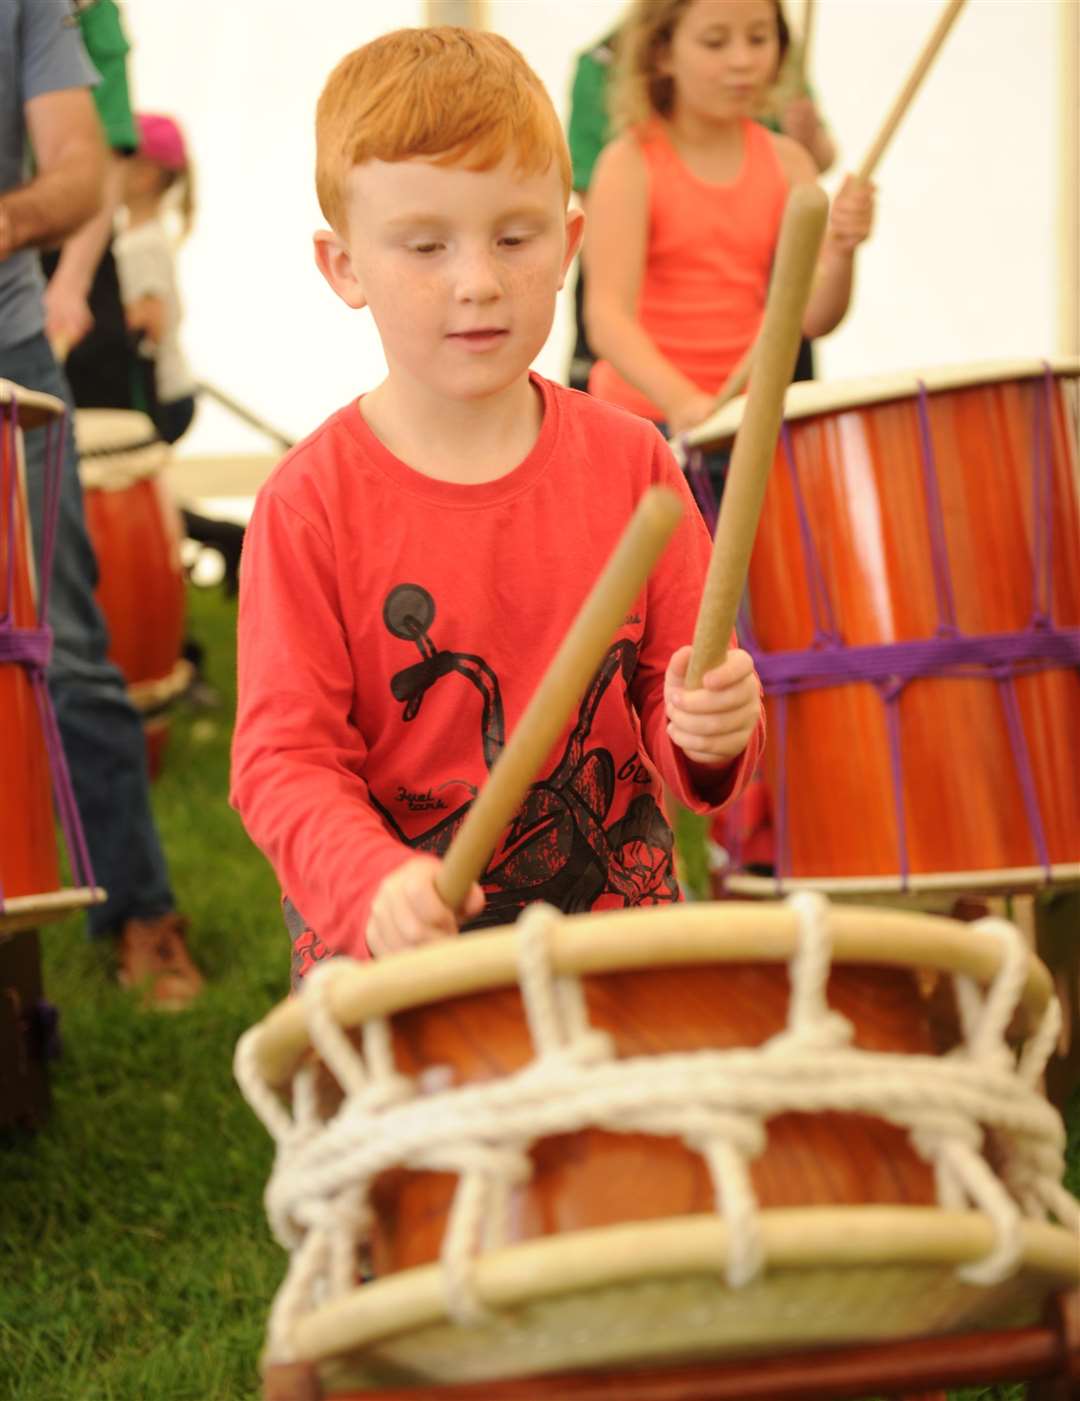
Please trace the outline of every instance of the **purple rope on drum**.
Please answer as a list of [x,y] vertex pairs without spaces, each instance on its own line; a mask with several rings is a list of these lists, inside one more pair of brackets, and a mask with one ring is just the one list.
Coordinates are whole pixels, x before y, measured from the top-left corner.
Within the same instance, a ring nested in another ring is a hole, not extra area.
[[1050,878],[1051,863],[1014,682],[1016,677],[1052,668],[1080,665],[1080,627],[1055,627],[1052,615],[1052,419],[1054,375],[1046,364],[1036,398],[1033,437],[1032,613],[1027,627],[1015,632],[967,636],[958,627],[925,384],[919,384],[918,414],[928,529],[938,615],[935,637],[877,645],[848,646],[839,635],[829,597],[827,579],[813,538],[787,423],[782,426],[781,447],[793,489],[814,630],[810,648],[772,653],[761,649],[745,606],[740,612],[739,636],[754,660],[766,694],[777,698],[776,875],[779,890],[790,869],[786,761],[787,695],[848,682],[874,684],[885,705],[902,889],[908,887],[910,870],[903,800],[903,758],[897,704],[905,686],[917,677],[990,678],[998,685],[1010,746],[1038,862]]
[[[51,774],[55,807],[69,856],[73,881],[87,887],[94,887],[95,879],[52,703],[47,687],[46,674],[52,651],[52,632],[47,623],[50,579],[57,532],[66,414],[47,423],[43,493],[43,523],[36,627],[17,627],[14,622],[15,506],[19,434],[18,403],[12,399],[5,421],[7,459],[13,468],[8,474],[6,498],[0,517],[7,520],[5,609],[0,614],[0,664],[16,664],[25,667],[38,709]],[[0,913],[4,908],[4,892],[0,883]]]
[[719,513],[718,504],[709,474],[704,453],[699,447],[684,448],[686,455],[686,476],[692,493],[711,536],[715,536]]

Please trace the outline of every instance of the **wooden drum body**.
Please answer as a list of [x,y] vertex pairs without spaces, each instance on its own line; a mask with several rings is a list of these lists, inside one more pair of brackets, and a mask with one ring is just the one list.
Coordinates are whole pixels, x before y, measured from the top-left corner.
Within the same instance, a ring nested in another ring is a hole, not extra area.
[[[48,756],[39,705],[26,667],[7,661],[0,656],[0,899],[7,900],[56,892],[60,884]],[[63,413],[62,402],[0,382],[0,648],[13,629],[28,630],[38,626],[38,612],[22,455],[21,427],[38,427]]]
[[[1059,1172],[1064,1129],[1030,1078],[1059,1023],[1047,976],[1011,926],[975,927],[927,916],[840,908],[807,893],[788,905],[701,905],[568,917],[534,905],[511,931],[491,931],[361,967],[333,959],[311,975],[301,995],[246,1034],[237,1051],[237,1078],[280,1147],[266,1202],[278,1237],[294,1251],[292,1268],[273,1309],[267,1359],[315,1365],[330,1395],[340,1389],[531,1376],[530,1396],[560,1395],[555,1371],[776,1353],[795,1348],[1003,1326],[1036,1318],[1048,1296],[1077,1282],[1076,1205],[1056,1182],[1029,1188],[1024,1215],[990,1168],[1019,1183],[1034,1152]],[[986,1094],[966,1128],[961,1104],[977,1080]],[[1020,1069],[1003,1039],[1024,1023]],[[355,1288],[364,1262],[376,1278]],[[966,977],[954,1003],[949,976]]]
[[[47,576],[51,558],[51,522],[44,522],[45,558],[35,562],[26,490],[22,430],[48,430],[42,490],[45,514],[56,507],[61,464],[64,405],[61,400],[0,380],[0,935],[33,928],[103,898],[93,884],[89,860],[45,678],[50,640],[43,615],[46,604],[38,588],[38,575]],[[75,887],[62,888],[56,838],[57,816],[67,844]]]
[[162,473],[170,449],[157,438],[152,422],[141,413],[107,410],[79,410],[76,421],[87,526],[98,559],[99,577],[97,597],[110,631],[110,657],[124,674],[132,701],[144,717],[152,774],[158,772],[167,736],[167,708],[190,683],[190,665],[181,657],[185,611],[185,579],[181,559],[182,523]]
[[[1077,482],[1077,382],[1080,360],[969,367],[912,376],[791,387],[750,569],[749,606],[754,649],[768,698],[770,732],[767,761],[774,797],[777,875],[812,881],[845,876],[901,886],[925,873],[1003,872],[1005,885],[1080,875],[1080,521]],[[721,443],[737,431],[743,404],[738,400],[692,436],[697,446]]]

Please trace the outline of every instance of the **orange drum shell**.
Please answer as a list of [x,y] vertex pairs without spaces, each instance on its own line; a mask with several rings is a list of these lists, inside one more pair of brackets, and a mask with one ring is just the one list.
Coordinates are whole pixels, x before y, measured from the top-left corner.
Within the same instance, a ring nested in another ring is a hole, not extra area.
[[[0,888],[7,899],[58,890],[60,879],[55,840],[49,763],[37,704],[26,672],[20,665],[2,665],[0,673]],[[15,493],[13,596],[7,597],[9,522],[6,515],[14,463],[9,460],[9,435],[0,432],[0,615],[10,612],[16,627],[33,627],[37,623],[35,596],[30,571],[30,553],[26,505],[20,484]]]
[[[703,1158],[675,1139],[589,1130],[539,1141],[532,1150],[533,1179],[516,1192],[511,1210],[514,1242],[547,1234],[715,1210],[715,1193]],[[598,975],[585,979],[591,1024],[612,1034],[620,1057],[757,1046],[784,1028],[788,1007],[788,977],[781,967],[731,965]],[[847,1114],[787,1114],[769,1122],[767,1150],[750,1167],[760,1205],[770,1207],[835,1203],[936,1203],[931,1171],[910,1146],[904,1132],[876,1118]],[[524,1066],[534,1055],[517,990],[472,995],[394,1016],[396,1061],[411,1076],[431,1067],[452,1067],[454,1084],[480,1082],[503,1077]],[[855,1023],[857,1045],[869,1049],[932,1055],[942,1037],[913,976],[892,970],[834,967],[829,984],[830,1003]],[[377,1179],[372,1196],[377,1218],[371,1261],[377,1276],[437,1260],[457,1179],[451,1175],[395,1170]]]
[[110,629],[110,656],[130,684],[165,680],[171,675],[180,656],[184,630],[185,588],[180,553],[182,534],[178,513],[160,477],[146,477],[116,491],[90,487],[84,491],[87,525],[99,564],[98,600]]
[[[795,419],[788,426],[806,510],[840,633],[852,646],[931,638],[938,624],[915,399],[908,398]],[[946,545],[959,627],[968,636],[1014,631],[1027,627],[1033,609],[1033,424],[1044,382],[1039,379],[958,388],[928,396]],[[908,683],[899,701],[909,868],[914,873],[1037,866],[1039,858],[1026,816],[998,687],[989,679],[925,678]],[[873,685],[840,684],[788,696],[785,765],[790,845],[784,873],[796,877],[891,875],[901,868],[884,704]],[[1080,788],[1065,777],[1080,771],[1080,672],[1059,668],[1016,678],[1015,684],[1051,863],[1080,860]],[[764,652],[805,649],[814,641],[810,591],[790,474],[781,445],[773,465],[749,578],[755,633]],[[1069,411],[1059,380],[1054,389],[1052,424],[1052,612],[1057,626],[1080,627],[1080,518]],[[770,697],[767,767],[774,788],[778,785],[779,704]]]

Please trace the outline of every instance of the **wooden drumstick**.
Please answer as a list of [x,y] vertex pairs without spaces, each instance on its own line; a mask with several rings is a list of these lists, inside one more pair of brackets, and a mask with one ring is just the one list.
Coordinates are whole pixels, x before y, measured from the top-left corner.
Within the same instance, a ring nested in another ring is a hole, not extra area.
[[453,910],[460,909],[473,882],[480,877],[498,841],[598,669],[606,651],[684,512],[680,498],[668,487],[656,486],[646,491],[607,564],[584,603],[449,848],[435,882],[440,895]]
[[696,625],[686,683],[689,688],[699,687],[704,673],[723,662],[743,588],[783,412],[784,395],[794,370],[803,321],[828,214],[828,198],[818,185],[797,185],[790,194],[784,215],[762,328],[755,344],[754,371],[740,427],[735,439],[727,480],[723,494],[710,563]]
[[964,0],[950,0],[927,41],[910,74],[857,173],[857,178],[865,182],[870,180],[875,169],[939,49],[964,4]]
[[802,29],[799,53],[799,70],[801,79],[805,85],[809,69],[809,58],[813,28],[814,12],[814,0],[804,0]]
[[753,362],[757,341],[755,340],[745,352],[722,385],[714,403],[713,412],[717,411],[744,390],[748,381]]

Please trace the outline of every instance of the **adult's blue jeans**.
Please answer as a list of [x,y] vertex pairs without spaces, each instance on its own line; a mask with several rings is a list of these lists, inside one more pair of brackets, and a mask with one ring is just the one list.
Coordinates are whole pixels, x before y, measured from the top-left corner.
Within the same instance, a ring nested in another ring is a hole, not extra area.
[[[94,598],[98,566],[86,530],[71,419],[71,393],[43,334],[8,348],[0,347],[0,376],[24,387],[61,397],[69,406],[48,617],[55,637],[48,680],[97,883],[106,889],[107,901],[89,911],[89,927],[92,937],[115,933],[127,918],[152,918],[175,908],[166,865],[151,810],[145,741],[140,719],[129,700],[121,672],[107,660],[108,633]],[[36,558],[40,559],[46,430],[25,432],[27,484]]]

